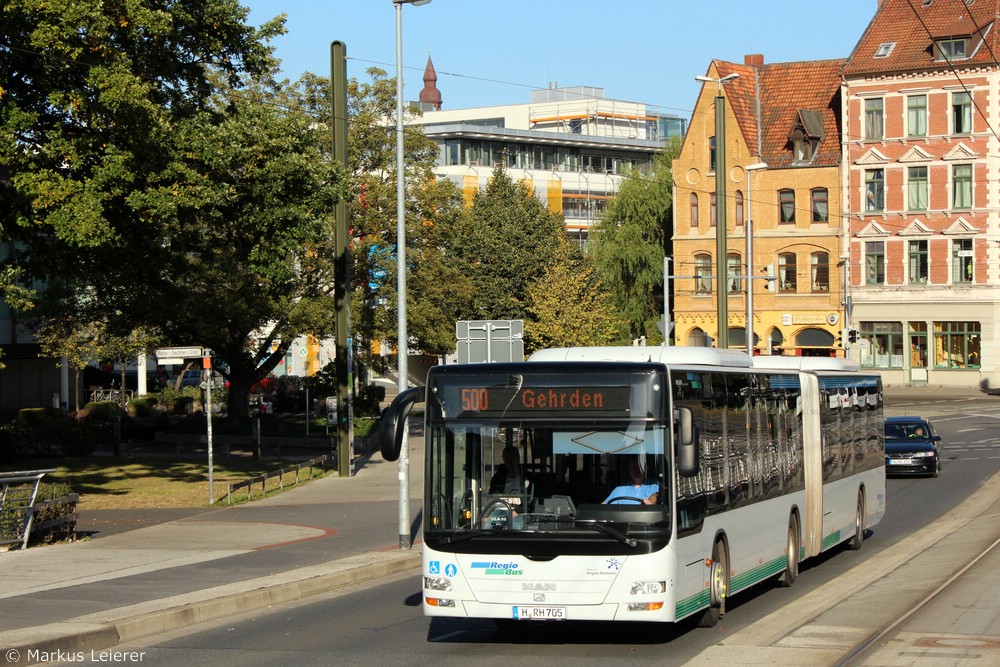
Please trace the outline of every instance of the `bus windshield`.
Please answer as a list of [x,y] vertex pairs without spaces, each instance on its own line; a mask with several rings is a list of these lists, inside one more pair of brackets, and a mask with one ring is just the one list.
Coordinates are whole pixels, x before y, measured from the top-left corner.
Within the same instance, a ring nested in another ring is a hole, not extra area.
[[498,363],[496,372],[464,374],[461,366],[435,368],[428,377],[427,397],[425,539],[435,544],[473,541],[479,537],[494,541],[515,536],[522,542],[533,535],[590,540],[632,547],[640,540],[651,539],[665,543],[670,531],[669,450],[670,433],[664,375],[650,365],[640,365],[623,374],[620,364],[613,375],[575,365],[573,374],[559,372],[558,364],[545,364],[537,371],[520,366],[510,374]]

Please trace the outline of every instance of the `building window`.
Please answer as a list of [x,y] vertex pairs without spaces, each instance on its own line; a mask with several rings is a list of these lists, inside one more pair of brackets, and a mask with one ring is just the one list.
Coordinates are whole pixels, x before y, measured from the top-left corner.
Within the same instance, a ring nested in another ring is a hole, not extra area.
[[865,139],[871,141],[883,139],[883,100],[880,98],[865,100]]
[[690,218],[691,216],[690,224],[692,228],[697,228],[699,224],[699,199],[697,193],[691,193],[690,198]]
[[865,210],[871,212],[884,210],[885,194],[884,169],[865,170],[865,177],[866,197]]
[[716,227],[717,223],[717,197],[716,193],[710,193],[710,227]]
[[912,95],[907,97],[907,132],[909,137],[921,137],[926,136],[927,130],[927,95]]
[[716,167],[717,156],[716,145],[716,137],[712,136],[709,140],[710,158],[709,171],[715,171]]
[[886,42],[880,44],[876,51],[874,55],[875,58],[884,58],[889,56],[893,50],[897,42]]
[[966,92],[956,92],[952,94],[952,134],[968,134],[972,132],[972,112],[971,95]]
[[788,189],[781,189],[778,193],[779,197],[780,217],[780,222],[785,223],[795,223],[795,195],[794,190]]
[[828,190],[825,188],[815,188],[811,190],[811,200],[812,222],[828,222]]
[[778,291],[781,292],[793,293],[797,291],[797,283],[796,276],[797,272],[796,263],[796,255],[793,253],[784,253],[779,254],[778,277]]
[[742,277],[743,273],[742,268],[743,265],[739,254],[731,253],[727,257],[727,274],[728,292],[731,294],[742,292]]
[[910,366],[914,368],[926,368],[928,364],[927,330],[927,326],[926,322],[909,322],[910,352]]
[[735,205],[736,209],[735,214],[735,224],[739,226],[744,224],[744,199],[742,191],[736,189],[734,200],[735,198]]
[[974,278],[974,272],[973,239],[952,239],[952,282],[958,284],[968,284],[973,282]]
[[907,247],[908,253],[908,279],[910,284],[926,284],[928,281],[928,240],[910,240]]
[[861,346],[861,366],[873,368],[903,368],[903,330],[901,322],[861,322],[859,326],[859,335],[869,344]]
[[953,165],[952,171],[953,189],[953,197],[952,208],[957,209],[972,209],[972,165],[966,164],[962,165]]
[[712,291],[712,264],[710,255],[701,254],[694,257],[695,267],[695,292],[698,294],[710,294]]
[[936,368],[979,368],[981,364],[981,335],[979,322],[934,322],[934,363]]
[[928,202],[928,170],[926,166],[919,166],[917,167],[909,167],[907,171],[908,181],[908,210],[913,211],[923,211],[927,210]]
[[942,60],[948,60],[963,59],[967,58],[967,38],[957,38],[941,39],[936,42],[937,54],[937,59]]
[[883,241],[872,241],[865,243],[865,284],[870,285],[882,285],[885,281],[885,254]]
[[813,292],[829,292],[830,287],[829,282],[829,254],[825,252],[816,252],[811,254],[811,287]]

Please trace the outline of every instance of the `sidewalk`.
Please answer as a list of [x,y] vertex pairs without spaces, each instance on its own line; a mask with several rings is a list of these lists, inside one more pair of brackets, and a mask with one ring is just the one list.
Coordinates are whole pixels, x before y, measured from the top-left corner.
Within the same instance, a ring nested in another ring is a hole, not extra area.
[[[0,664],[28,664],[29,649],[46,653],[99,650],[141,637],[297,599],[408,570],[416,575],[420,562],[419,544],[406,551],[400,550],[398,464],[386,462],[377,454],[358,460],[354,477],[327,476],[278,495],[243,505],[217,509],[166,511],[121,511],[113,520],[145,526],[123,532],[103,531],[83,518],[83,531],[94,531],[92,539],[0,554]],[[411,438],[411,535],[418,538],[422,487],[422,442]]]

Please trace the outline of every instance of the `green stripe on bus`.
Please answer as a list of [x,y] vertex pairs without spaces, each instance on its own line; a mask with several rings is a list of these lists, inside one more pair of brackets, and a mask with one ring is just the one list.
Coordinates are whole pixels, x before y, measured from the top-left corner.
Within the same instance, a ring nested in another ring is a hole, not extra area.
[[707,588],[702,591],[694,595],[677,602],[676,607],[675,615],[678,619],[688,615],[699,609],[708,607],[710,600],[710,592]]
[[841,542],[840,531],[838,530],[823,539],[821,549],[825,551],[827,549]]
[[787,560],[785,556],[781,556],[768,562],[738,575],[731,580],[729,588],[733,591],[741,590],[769,577],[784,571],[786,567]]

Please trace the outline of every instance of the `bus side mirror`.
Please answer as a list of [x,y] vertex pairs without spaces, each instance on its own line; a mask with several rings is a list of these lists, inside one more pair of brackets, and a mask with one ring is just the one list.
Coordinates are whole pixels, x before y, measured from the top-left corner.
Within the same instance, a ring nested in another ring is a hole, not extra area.
[[400,393],[384,411],[380,420],[377,436],[381,453],[384,460],[389,461],[396,461],[399,457],[408,417],[414,404],[421,398],[423,387],[413,387]]
[[676,441],[676,458],[679,475],[686,477],[691,477],[699,474],[699,458],[698,453],[697,430],[693,420],[692,411],[686,407],[677,407],[675,411]]

